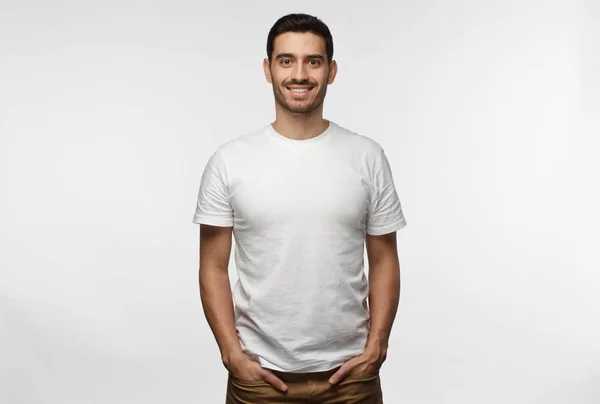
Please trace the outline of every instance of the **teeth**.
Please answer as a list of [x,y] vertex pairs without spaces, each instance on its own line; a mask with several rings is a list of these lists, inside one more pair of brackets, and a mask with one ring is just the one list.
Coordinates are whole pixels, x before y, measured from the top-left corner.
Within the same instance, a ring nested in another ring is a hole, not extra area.
[[306,92],[309,90],[306,88],[300,89],[298,88],[294,88],[296,89],[291,89],[292,92]]

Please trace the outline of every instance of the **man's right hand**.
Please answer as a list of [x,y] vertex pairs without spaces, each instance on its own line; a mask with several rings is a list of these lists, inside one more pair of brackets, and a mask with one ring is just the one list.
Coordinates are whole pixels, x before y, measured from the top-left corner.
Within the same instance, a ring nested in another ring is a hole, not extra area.
[[230,354],[227,361],[223,361],[226,368],[232,376],[243,381],[264,381],[270,384],[275,388],[283,392],[287,391],[287,385],[274,374],[261,366],[259,361],[251,359],[241,351],[237,351],[237,352]]

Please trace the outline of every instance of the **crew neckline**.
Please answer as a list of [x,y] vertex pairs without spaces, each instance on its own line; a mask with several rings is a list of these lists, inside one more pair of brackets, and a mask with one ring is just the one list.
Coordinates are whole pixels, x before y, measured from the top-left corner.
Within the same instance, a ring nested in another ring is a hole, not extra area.
[[312,138],[303,140],[297,140],[286,137],[277,132],[273,127],[272,124],[268,124],[266,128],[270,136],[271,137],[282,142],[292,145],[297,145],[299,146],[312,144],[319,143],[328,138],[333,129],[336,124],[328,119],[329,124],[327,128],[320,134]]

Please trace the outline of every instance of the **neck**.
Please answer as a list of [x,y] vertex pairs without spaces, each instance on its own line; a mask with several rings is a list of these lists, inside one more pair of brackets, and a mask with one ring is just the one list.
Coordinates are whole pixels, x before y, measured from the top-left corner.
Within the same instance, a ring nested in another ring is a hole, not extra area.
[[272,123],[272,127],[281,135],[294,140],[307,140],[320,135],[329,127],[329,121],[323,119],[323,112],[322,105],[311,112],[302,114],[298,113],[292,113],[276,104],[276,120]]

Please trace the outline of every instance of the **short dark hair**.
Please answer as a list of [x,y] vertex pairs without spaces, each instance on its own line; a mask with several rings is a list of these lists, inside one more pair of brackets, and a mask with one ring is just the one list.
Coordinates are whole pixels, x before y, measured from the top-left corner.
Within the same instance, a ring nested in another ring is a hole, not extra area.
[[277,20],[269,32],[267,40],[267,52],[269,63],[271,60],[275,38],[279,35],[288,32],[309,32],[322,37],[325,41],[325,45],[328,62],[331,63],[333,56],[333,40],[329,29],[325,23],[318,18],[307,14],[296,13],[286,15]]

